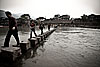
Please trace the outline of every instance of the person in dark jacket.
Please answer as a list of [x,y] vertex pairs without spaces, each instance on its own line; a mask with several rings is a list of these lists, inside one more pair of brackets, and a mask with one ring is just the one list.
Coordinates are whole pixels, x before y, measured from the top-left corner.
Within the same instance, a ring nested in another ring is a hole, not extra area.
[[52,25],[48,24],[48,31],[50,31],[50,26]]
[[37,37],[37,35],[35,31],[35,27],[36,25],[34,21],[35,20],[31,20],[30,27],[31,29],[30,38],[32,38],[32,31],[33,31],[35,36]]
[[9,47],[9,43],[11,35],[13,35],[17,42],[17,45],[14,46],[19,46],[20,42],[19,41],[18,33],[17,24],[15,18],[13,17],[12,16],[11,12],[8,11],[6,12],[5,13],[9,20],[9,30],[6,36],[4,44],[4,47]]
[[42,21],[39,25],[39,29],[41,30],[41,36],[43,33],[44,23],[43,25]]

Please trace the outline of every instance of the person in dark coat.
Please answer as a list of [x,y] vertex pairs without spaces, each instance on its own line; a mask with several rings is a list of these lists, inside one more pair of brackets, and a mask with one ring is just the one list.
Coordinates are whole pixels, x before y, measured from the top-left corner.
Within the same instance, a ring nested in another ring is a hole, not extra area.
[[39,25],[39,29],[41,30],[41,36],[43,33],[44,23],[43,25],[42,21]]
[[9,47],[9,43],[11,35],[13,35],[17,42],[17,45],[14,46],[19,46],[20,42],[19,41],[18,33],[17,24],[15,18],[13,17],[12,16],[11,12],[8,11],[6,12],[5,13],[9,20],[9,29],[5,39],[4,46],[5,47]]
[[50,32],[50,26],[52,25],[48,24],[48,29]]
[[34,20],[31,20],[30,27],[31,29],[30,38],[32,38],[32,31],[33,31],[35,36],[37,37],[37,35],[35,31],[35,29],[36,23],[35,25]]

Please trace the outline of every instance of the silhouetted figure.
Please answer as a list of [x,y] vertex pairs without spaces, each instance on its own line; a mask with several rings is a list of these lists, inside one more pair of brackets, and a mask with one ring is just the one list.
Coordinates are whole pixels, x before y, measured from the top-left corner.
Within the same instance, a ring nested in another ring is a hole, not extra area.
[[39,28],[41,31],[41,36],[43,33],[43,27],[44,27],[43,23],[40,23]]
[[33,31],[35,36],[37,36],[37,34],[35,32],[35,27],[36,25],[32,19],[30,25],[31,29],[30,38],[32,38],[32,31]]
[[71,21],[71,24],[73,24],[73,21]]
[[6,12],[5,13],[9,20],[9,30],[5,39],[4,46],[5,47],[9,47],[9,43],[11,35],[13,35],[15,38],[17,42],[17,45],[15,46],[19,46],[19,41],[18,32],[17,25],[16,21],[14,17],[12,17],[12,14],[8,11]]
[[50,32],[50,26],[52,25],[48,24],[48,29]]

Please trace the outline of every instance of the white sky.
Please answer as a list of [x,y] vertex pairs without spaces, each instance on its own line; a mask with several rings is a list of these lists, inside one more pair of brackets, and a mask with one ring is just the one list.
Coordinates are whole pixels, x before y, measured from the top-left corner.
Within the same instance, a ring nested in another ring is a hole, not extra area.
[[56,14],[64,15],[67,14],[71,16],[72,17],[77,17],[75,18],[82,16],[83,14],[87,14],[88,15],[92,13],[96,14],[100,14],[100,7],[99,9],[100,4],[100,0],[0,0],[0,9],[8,11],[8,10],[12,12],[13,13],[23,13],[21,14],[27,13],[31,15],[31,17],[37,18],[38,17],[42,16],[47,18],[51,18]]

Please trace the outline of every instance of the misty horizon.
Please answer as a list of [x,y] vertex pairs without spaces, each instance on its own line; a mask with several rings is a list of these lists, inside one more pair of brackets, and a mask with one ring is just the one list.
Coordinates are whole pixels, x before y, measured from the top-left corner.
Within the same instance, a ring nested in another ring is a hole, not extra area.
[[33,18],[41,17],[50,18],[55,17],[53,16],[57,14],[64,15],[70,15],[71,18],[80,18],[80,16],[82,16],[84,14],[88,15],[93,14],[99,15],[100,13],[100,7],[99,9],[100,4],[100,0],[58,0],[60,1],[56,0],[47,0],[49,1],[45,0],[0,0],[0,10],[3,10],[12,12],[14,14],[19,14],[17,15],[21,14],[19,15],[24,14],[31,14],[29,15]]

